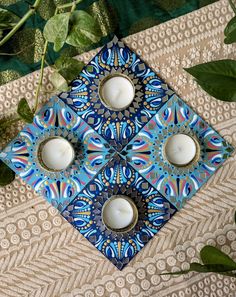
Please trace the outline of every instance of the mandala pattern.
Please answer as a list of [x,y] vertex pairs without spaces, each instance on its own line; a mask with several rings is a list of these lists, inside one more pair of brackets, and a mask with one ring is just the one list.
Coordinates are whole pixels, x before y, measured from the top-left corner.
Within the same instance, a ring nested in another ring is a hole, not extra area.
[[[191,108],[175,95],[174,95],[125,148],[122,153],[127,156],[129,161],[135,169],[153,185],[164,196],[179,209],[183,205],[186,200],[191,198],[196,192],[210,177],[229,156],[232,153],[233,149],[223,138],[195,113]],[[187,134],[196,138],[200,145],[200,158],[187,167],[177,167],[169,163],[165,158],[163,154],[163,148],[167,139],[172,135],[178,133],[182,133]]]
[[[154,188],[135,170],[122,158],[116,155],[94,179],[82,191],[68,206],[62,214],[74,227],[78,230],[100,251],[116,266],[121,269],[128,263],[160,229],[173,215],[178,210]],[[134,229],[126,233],[116,233],[106,228],[102,221],[101,214],[104,203],[113,195],[120,195],[118,194],[126,195],[133,199],[138,209],[138,221]]]
[[[106,164],[113,152],[109,145],[92,129],[57,97],[53,97],[48,104],[43,107],[35,117],[33,123],[26,126],[18,135],[0,154],[1,159],[18,174],[40,194],[44,196],[47,200],[61,211],[83,188],[100,169]],[[73,146],[76,154],[74,162],[66,170],[59,172],[50,172],[43,168],[39,163],[37,155],[39,144],[45,139],[52,136],[61,136],[68,140]]]
[[[188,198],[189,200],[229,156],[233,149],[225,140],[180,99],[173,92],[139,57],[115,37],[90,62],[73,82],[71,91],[52,98],[36,115],[32,124],[27,125],[18,135],[0,154],[0,158],[18,174],[40,194],[61,211],[62,215],[100,251],[121,270],[160,229],[184,203]],[[138,222],[131,231],[124,233],[116,233],[106,228],[102,221],[101,214],[104,203],[113,195],[122,194],[132,198],[138,209]],[[107,108],[98,97],[99,82],[106,76],[117,72],[128,75],[135,87],[135,98],[129,107],[121,111],[114,111]],[[51,136],[60,136],[65,138],[74,146],[75,160],[66,170],[59,172],[49,172],[39,164],[37,153],[41,142]],[[186,167],[175,167],[166,160],[163,154],[163,148],[168,137],[177,133],[184,133],[194,137],[199,143],[199,158]]]
[[[79,115],[112,145],[119,151],[124,147],[135,134],[142,128],[170,97],[174,92],[131,50],[115,37],[112,41],[107,44],[91,61],[84,69],[78,78],[73,81],[72,86],[72,91],[67,93],[62,93],[58,96],[65,102]],[[133,101],[129,107],[121,111],[113,111],[106,107],[100,99],[98,90],[99,84],[103,78],[110,74],[118,72],[127,75],[132,81],[135,87],[135,96]]]

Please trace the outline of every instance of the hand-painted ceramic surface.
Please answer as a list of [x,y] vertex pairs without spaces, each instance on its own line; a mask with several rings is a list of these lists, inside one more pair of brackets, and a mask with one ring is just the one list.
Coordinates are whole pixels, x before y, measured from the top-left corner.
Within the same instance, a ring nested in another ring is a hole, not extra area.
[[[0,154],[1,159],[18,174],[40,194],[44,196],[47,200],[61,211],[83,188],[92,178],[108,161],[113,151],[107,142],[92,129],[66,105],[58,97],[53,97],[48,104],[43,107],[35,117],[33,123],[25,126],[23,130],[18,135]],[[40,143],[44,140],[52,136],[61,136],[68,140],[73,145],[75,152],[75,158],[73,163],[65,170],[58,172],[52,172],[48,171],[41,166],[38,160],[37,153]]]
[[[102,49],[87,65],[77,79],[72,82],[72,91],[67,93],[63,93],[58,96],[63,100],[95,130],[114,147],[119,151],[127,144],[161,107],[169,98],[174,92],[131,50],[115,37],[114,39],[105,46]],[[99,85],[103,78],[113,73],[121,73],[128,76],[133,82],[135,89],[135,96],[133,101],[129,107],[121,111],[114,111],[107,108],[102,102],[99,97]]]
[[[137,135],[133,139],[122,152],[128,159],[131,165],[157,189],[164,196],[179,209],[182,207],[186,200],[191,198],[196,192],[210,177],[229,156],[232,151],[232,147],[214,130],[202,119],[186,104],[174,94],[172,97]],[[163,153],[165,144],[169,136],[180,133],[183,133],[193,137],[198,141],[200,149],[200,154],[199,159],[197,159],[188,166],[184,167],[176,167],[167,161]]]
[[[160,229],[171,217],[176,212],[176,208],[167,200],[133,168],[129,165],[125,159],[116,155],[80,193],[68,206],[61,214],[77,229],[115,265],[121,269],[128,263]],[[126,233],[116,233],[106,228],[102,221],[102,208],[104,204],[112,195],[125,195],[133,199],[138,209],[138,221],[134,229]]]
[[[32,124],[26,126],[19,134],[0,154],[0,158],[7,164],[40,194],[61,211],[64,217],[100,251],[120,269],[128,263],[186,201],[192,197],[196,192],[220,166],[232,151],[232,147],[215,131],[182,101],[172,91],[141,59],[120,41],[114,38],[92,60],[72,84],[72,91],[52,98],[36,115]],[[125,233],[116,233],[107,229],[102,222],[101,213],[103,204],[113,195],[122,194],[129,196],[136,204],[139,214],[138,222],[132,231]],[[135,87],[135,99],[129,107],[121,111],[109,110],[100,100],[98,90],[100,81],[108,75],[117,72],[129,76]],[[73,164],[64,171],[54,173],[46,170],[40,165],[37,156],[37,151],[41,142],[50,136],[63,136],[73,145],[76,155]],[[200,157],[186,167],[175,167],[166,160],[163,154],[163,147],[168,137],[177,133],[185,133],[195,138],[199,143]]]

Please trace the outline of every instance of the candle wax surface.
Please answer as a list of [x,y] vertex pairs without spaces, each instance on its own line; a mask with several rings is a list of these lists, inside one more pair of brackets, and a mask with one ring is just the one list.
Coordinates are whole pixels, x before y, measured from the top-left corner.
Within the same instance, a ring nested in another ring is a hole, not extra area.
[[190,136],[183,134],[176,134],[168,139],[166,144],[165,151],[166,157],[169,161],[170,162],[176,165],[182,166],[187,164],[191,162],[194,158],[196,154],[196,146],[195,142]]
[[132,223],[134,214],[133,211],[132,205],[126,199],[122,198],[116,198],[109,201],[108,201],[104,207],[103,214],[104,220],[110,229],[120,229],[128,227],[131,223]]
[[127,79],[121,76],[114,76],[116,77],[112,77],[103,83],[102,90],[101,94],[105,101],[111,108],[120,109],[127,107],[132,101],[134,97],[134,89],[132,83]]
[[62,170],[68,167],[72,161],[74,157],[74,153],[73,149],[70,144],[66,139],[60,138],[54,138],[49,140],[43,145],[41,153],[42,160],[43,162],[49,169],[59,171],[57,170]]

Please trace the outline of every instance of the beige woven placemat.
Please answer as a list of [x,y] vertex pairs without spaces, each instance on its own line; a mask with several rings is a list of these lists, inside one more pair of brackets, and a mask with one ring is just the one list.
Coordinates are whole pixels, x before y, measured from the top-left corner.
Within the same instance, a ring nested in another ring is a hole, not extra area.
[[[215,274],[190,274],[183,276],[159,276],[159,272],[174,271],[175,267],[188,268],[189,261],[198,261],[200,249],[206,244],[215,245],[236,259],[236,227],[233,222],[233,215],[236,204],[236,159],[235,154],[224,165],[192,199],[149,243],[130,263],[121,273],[68,223],[43,198],[39,197],[18,177],[11,185],[0,187],[0,296],[64,297],[81,296],[89,297],[96,296],[125,297],[134,296],[183,297],[236,297],[236,279]],[[226,0],[216,3],[184,16],[125,38],[126,44],[143,57],[152,68],[160,74],[185,101],[231,143],[236,147],[236,104],[217,101],[201,90],[193,80],[182,68],[212,60],[227,58],[236,58],[236,45],[223,45],[223,29],[233,14]],[[22,96],[32,102],[38,75],[38,71],[0,87],[0,115],[7,114],[11,116],[15,111],[17,103]],[[8,131],[8,135],[0,140],[3,147],[17,131],[17,127],[12,127]],[[44,79],[45,91],[49,92],[52,88],[48,80],[49,69]],[[78,57],[86,62],[97,52],[93,51]],[[47,100],[49,94],[45,93],[42,99]]]

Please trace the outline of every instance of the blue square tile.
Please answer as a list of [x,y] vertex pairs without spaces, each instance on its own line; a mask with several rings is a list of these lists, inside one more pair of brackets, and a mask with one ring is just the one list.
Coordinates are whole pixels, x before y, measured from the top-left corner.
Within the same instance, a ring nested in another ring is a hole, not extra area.
[[[113,40],[103,47],[101,51],[87,64],[79,76],[72,82],[72,89],[70,92],[62,93],[58,96],[67,104],[91,126],[95,130],[114,147],[119,151],[128,143],[162,106],[174,92],[154,73],[150,67],[125,45],[115,37]],[[107,108],[99,98],[99,84],[103,78],[110,74],[121,73],[128,76],[133,82],[135,89],[135,96],[133,101],[130,106],[123,110],[119,111],[115,111]]]
[[[119,269],[123,268],[145,245],[176,212],[176,208],[166,199],[130,165],[121,157],[117,154],[113,158],[83,190],[79,194],[65,209],[62,213],[64,217]],[[111,196],[120,194],[128,196],[134,201],[138,210],[138,221],[134,228],[130,231],[125,233],[117,233],[106,228],[102,221],[102,208],[104,204]]]
[[[169,100],[137,135],[132,140],[121,153],[126,156],[132,166],[178,209],[182,207],[186,200],[190,199],[196,192],[214,173],[230,155],[234,149],[226,141],[184,102],[174,94]],[[200,145],[200,157],[189,166],[183,167],[177,167],[168,162],[163,153],[165,143],[170,136],[179,133],[186,134],[196,138]]]
[[[72,110],[61,100],[57,97],[53,97],[36,115],[32,124],[26,125],[16,138],[10,142],[0,154],[0,158],[23,179],[34,188],[36,192],[43,196],[56,207],[61,210],[71,201],[108,161],[114,152],[108,143],[89,126]],[[58,172],[51,172],[45,169],[40,165],[37,154],[40,143],[51,136],[61,136],[69,141],[73,146],[76,154],[74,162],[65,170]]]

